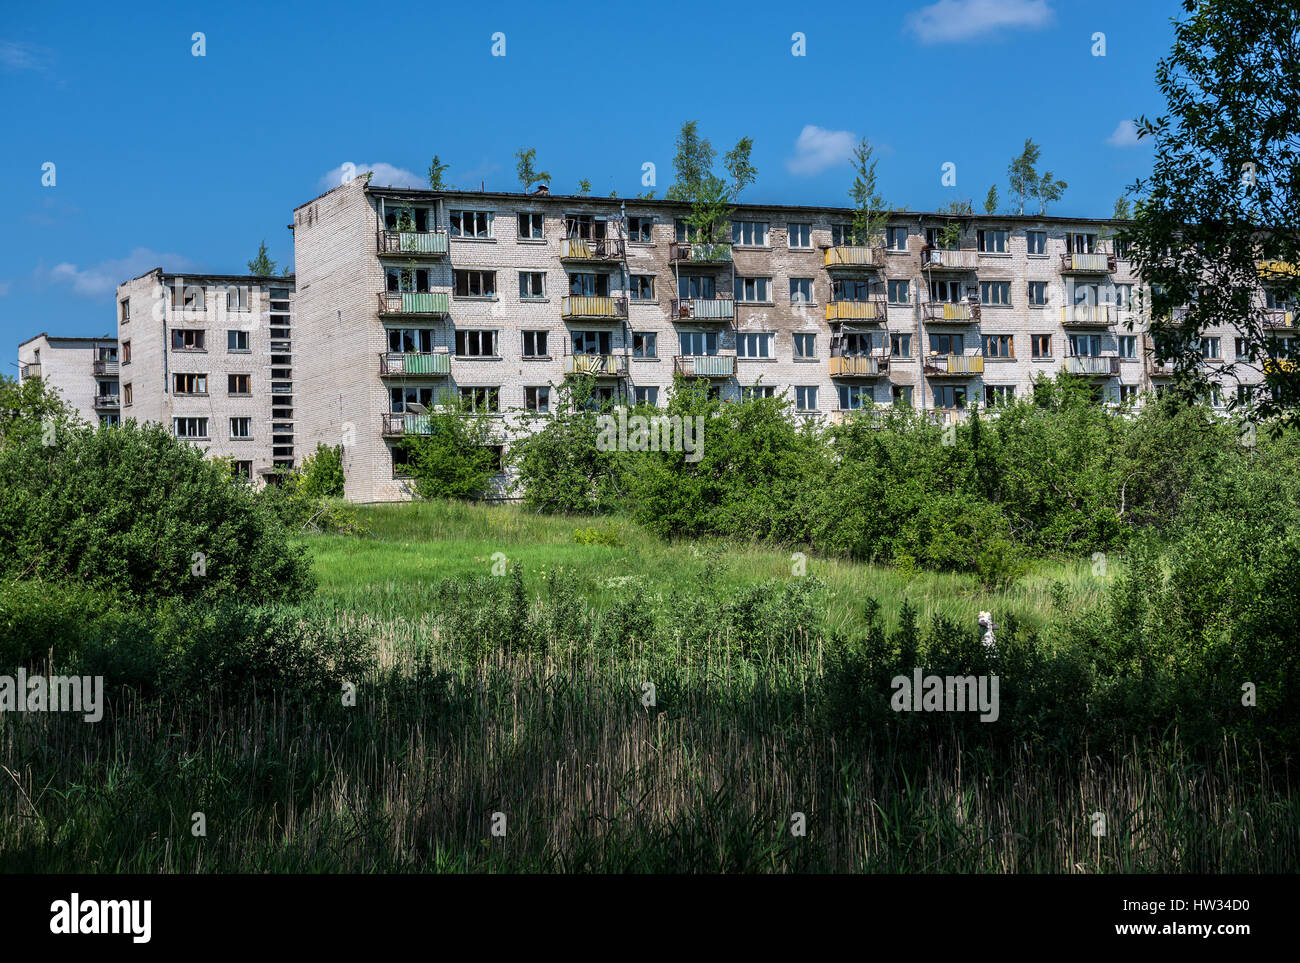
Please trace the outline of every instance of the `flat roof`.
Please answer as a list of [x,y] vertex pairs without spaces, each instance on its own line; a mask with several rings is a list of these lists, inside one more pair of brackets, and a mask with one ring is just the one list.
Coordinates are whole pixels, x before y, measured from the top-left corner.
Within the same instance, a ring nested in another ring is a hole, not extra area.
[[263,281],[267,280],[283,282],[287,284],[293,283],[296,274],[282,275],[237,275],[215,274],[199,272],[165,272],[161,267],[157,267],[125,281],[118,285],[129,283],[157,273],[166,278],[187,277],[204,281]]
[[65,336],[51,335],[46,332],[42,332],[18,344],[19,348],[44,337],[52,345],[56,342],[86,343],[91,345],[103,343],[107,341],[117,342],[117,335],[107,334],[101,337]]

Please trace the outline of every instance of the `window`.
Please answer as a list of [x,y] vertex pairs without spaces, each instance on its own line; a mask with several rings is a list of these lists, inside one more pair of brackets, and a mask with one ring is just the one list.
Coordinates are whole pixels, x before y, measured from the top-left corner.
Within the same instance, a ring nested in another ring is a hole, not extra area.
[[180,417],[174,419],[174,427],[175,437],[184,438],[207,439],[208,435],[208,419],[204,417]]
[[390,389],[390,405],[392,413],[398,414],[407,412],[409,406],[417,404],[427,410],[434,405],[434,389],[430,387],[395,387]]
[[904,358],[911,357],[911,348],[912,338],[911,334],[903,333],[889,333],[890,341],[891,355]]
[[122,342],[121,348],[122,358],[122,365],[131,364],[131,342],[128,340]]
[[811,303],[812,299],[812,278],[790,278],[789,283],[790,299],[791,303]]
[[1255,352],[1250,349],[1249,343],[1246,338],[1237,337],[1234,342],[1234,350],[1236,358],[1245,358],[1250,360],[1254,360]]
[[526,300],[545,299],[545,272],[519,272],[519,298]]
[[[872,350],[872,334],[865,332],[853,332],[844,335],[838,339],[838,350],[840,355],[847,357],[869,355]],[[836,355],[836,346],[833,342],[832,349],[832,355]]]
[[657,334],[653,332],[633,332],[632,336],[633,358],[657,358]]
[[1118,348],[1118,357],[1122,359],[1135,359],[1137,356],[1137,335],[1120,335],[1117,340]]
[[889,304],[905,305],[910,303],[910,284],[908,280],[900,280],[892,279],[887,282],[888,300]]
[[837,385],[839,406],[840,410],[857,410],[870,406],[873,402],[872,387],[868,385],[850,384]]
[[574,273],[569,275],[569,293],[573,296],[597,296],[604,297],[610,295],[610,276],[606,274],[584,273]]
[[548,345],[548,332],[544,330],[524,330],[522,334],[523,358],[544,358],[549,356]]
[[714,332],[684,332],[679,332],[679,339],[680,353],[685,356],[718,355],[718,334]]
[[752,386],[742,386],[741,391],[742,400],[747,401],[762,398],[773,398],[775,395],[775,390],[773,386],[756,385]]
[[997,407],[1009,403],[1014,399],[1015,391],[1014,385],[985,385],[985,405],[990,408]]
[[886,243],[887,249],[895,251],[906,251],[908,244],[908,227],[888,227],[886,230]]
[[737,357],[742,358],[772,358],[774,354],[774,333],[745,333],[737,335]]
[[891,399],[893,404],[897,406],[910,408],[913,404],[913,386],[909,385],[893,385],[891,388]]
[[573,331],[571,337],[572,350],[575,355],[591,355],[595,354],[608,355],[612,353],[612,336],[610,331]]
[[980,288],[981,304],[986,305],[1010,305],[1010,281],[980,281]]
[[711,276],[682,275],[678,279],[678,296],[680,300],[695,299],[713,299],[716,294],[716,280]]
[[496,297],[495,271],[463,270],[454,270],[454,292],[457,297]]
[[932,387],[933,397],[933,406],[938,409],[947,410],[961,410],[966,407],[967,399],[967,390],[965,386],[947,385],[936,385]]
[[655,294],[654,277],[650,275],[630,275],[630,301],[655,301]]
[[493,212],[483,211],[453,210],[450,214],[450,236],[454,237],[487,239],[492,237],[492,232],[494,216]]
[[818,405],[818,391],[817,386],[796,386],[795,390],[796,402],[796,410],[803,412],[817,411]]
[[1201,353],[1204,358],[1208,359],[1217,360],[1222,358],[1221,349],[1221,339],[1218,337],[1203,337],[1201,340]]
[[1082,335],[1078,334],[1072,334],[1068,336],[1069,354],[1078,357],[1101,357],[1101,336],[1097,334]]
[[247,439],[251,438],[251,417],[238,417],[230,419],[230,439]]
[[235,460],[232,465],[232,474],[238,476],[251,480],[252,476],[253,462],[250,460]]
[[982,352],[985,358],[1001,358],[1005,359],[1014,358],[1013,341],[1013,335],[982,335]]
[[1034,334],[1030,336],[1031,340],[1031,356],[1034,358],[1048,358],[1052,357],[1051,336],[1047,334]]
[[549,413],[549,386],[525,386],[524,391],[524,406],[526,410],[536,413]]
[[750,277],[748,278],[737,278],[736,299],[743,302],[760,303],[770,303],[770,278],[762,277]]
[[861,246],[862,242],[854,235],[851,225],[832,225],[832,246]]
[[205,293],[203,287],[191,286],[172,286],[172,307],[187,310],[195,310],[200,311],[204,309],[205,299]]
[[634,403],[637,405],[644,405],[653,407],[657,407],[658,399],[658,387],[654,386],[638,386],[634,388]]
[[960,334],[929,334],[929,350],[931,354],[949,354],[962,355],[964,348],[964,336]]
[[963,300],[963,289],[960,282],[951,280],[930,280],[929,285],[929,293],[931,302],[957,303]]
[[497,347],[497,330],[483,330],[467,329],[455,331],[455,352],[458,357],[494,357],[498,356]]
[[228,394],[233,395],[246,395],[251,394],[251,377],[247,374],[228,374]]
[[205,350],[205,331],[192,329],[173,329],[172,334],[172,350],[198,351]]
[[246,311],[250,310],[250,288],[243,286],[232,286],[227,289],[227,311]]
[[430,291],[430,273],[428,269],[416,269],[388,268],[386,272],[386,291],[391,292],[418,292],[422,293]]
[[816,358],[816,335],[812,333],[797,333],[793,335],[794,353],[795,358],[801,360],[811,360]]
[[768,223],[757,221],[735,221],[732,225],[733,243],[737,245],[748,246],[768,246]]
[[1114,286],[1114,302],[1119,309],[1124,310],[1130,310],[1133,304],[1132,297],[1132,284],[1118,284]]
[[811,224],[805,223],[788,223],[789,248],[807,249],[811,247]]
[[544,214],[534,212],[520,212],[518,216],[518,231],[520,240],[544,240]]
[[628,234],[630,242],[641,243],[653,243],[653,238],[652,230],[655,219],[647,216],[630,216],[628,220]]
[[388,350],[393,353],[431,353],[433,349],[433,330],[422,328],[393,328],[387,330]]
[[495,412],[499,410],[499,399],[500,387],[460,387],[459,392],[460,400],[469,410],[476,413],[489,412]]
[[1066,235],[1067,249],[1068,253],[1096,253],[1098,236],[1094,234],[1075,233]]
[[1045,231],[1035,230],[1026,230],[1027,252],[1030,255],[1046,255],[1046,247],[1047,235]]
[[173,374],[173,389],[175,394],[207,394],[207,374]]
[[133,386],[130,382],[122,386],[123,399],[126,406],[129,406],[133,404]]
[[977,231],[978,249],[981,253],[1006,253],[1008,232],[1004,229],[981,229]]
[[863,280],[856,280],[834,279],[831,284],[831,301],[867,302],[873,294],[879,293],[879,289],[873,290],[871,283]]
[[227,343],[228,351],[235,352],[246,352],[250,350],[249,332],[242,330],[227,330]]
[[121,323],[129,323],[130,319],[130,302],[129,298],[119,302],[120,314],[119,316]]
[[1139,385],[1126,385],[1122,384],[1118,386],[1118,396],[1120,404],[1130,404],[1136,402],[1138,395]]
[[1045,306],[1047,303],[1047,281],[1029,281],[1027,284],[1027,297],[1029,306]]

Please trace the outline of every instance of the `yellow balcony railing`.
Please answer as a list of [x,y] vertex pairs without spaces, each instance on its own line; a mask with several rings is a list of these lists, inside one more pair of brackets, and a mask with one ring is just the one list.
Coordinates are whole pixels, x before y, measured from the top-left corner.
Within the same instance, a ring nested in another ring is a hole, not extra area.
[[871,321],[884,321],[886,317],[886,306],[883,299],[879,300],[872,299],[864,301],[831,301],[826,306],[826,321],[860,320]]
[[852,245],[842,245],[826,248],[824,256],[824,266],[828,268],[841,267],[850,267],[873,268],[883,266],[885,255],[884,248]]

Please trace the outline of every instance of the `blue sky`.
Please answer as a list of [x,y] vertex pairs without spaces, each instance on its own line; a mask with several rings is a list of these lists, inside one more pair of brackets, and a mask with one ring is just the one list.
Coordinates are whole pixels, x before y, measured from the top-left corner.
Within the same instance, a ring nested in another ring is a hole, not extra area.
[[[378,7],[325,0],[311,4],[10,4],[0,25],[0,103],[8,147],[0,155],[0,334],[10,375],[17,343],[38,332],[96,336],[113,330],[113,287],[158,264],[169,269],[241,274],[263,237],[280,265],[292,263],[291,210],[332,184],[346,162],[388,180],[421,179],[434,152],[450,163],[447,179],[455,186],[517,189],[513,154],[533,146],[555,192],[573,192],[584,177],[598,195],[640,193],[643,163],[655,163],[659,194],[670,183],[674,139],[682,121],[695,118],[720,153],[742,136],[752,136],[759,176],[744,200],[843,205],[851,178],[847,150],[864,135],[877,147],[881,193],[894,205],[924,210],[969,197],[980,206],[991,182],[1005,190],[1006,166],[1028,136],[1043,146],[1042,163],[1070,186],[1052,214],[1107,217],[1117,196],[1150,166],[1150,148],[1125,136],[1124,121],[1163,110],[1152,72],[1170,45],[1177,0],[959,0],[835,3],[439,4]],[[940,184],[944,163],[956,164],[956,188]],[[193,33],[204,33],[205,56],[193,56]],[[492,56],[493,34],[504,34],[505,56]],[[41,184],[45,163],[54,163],[54,187]],[[1093,55],[1095,33],[1105,34],[1105,56]],[[795,33],[804,36],[804,56],[793,55]]]

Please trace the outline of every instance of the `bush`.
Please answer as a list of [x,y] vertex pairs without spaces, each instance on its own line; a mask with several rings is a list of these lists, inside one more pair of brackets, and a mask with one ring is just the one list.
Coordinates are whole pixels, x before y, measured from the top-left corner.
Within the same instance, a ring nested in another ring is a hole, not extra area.
[[414,493],[421,498],[476,498],[484,494],[491,479],[498,471],[498,457],[494,448],[494,431],[491,420],[483,415],[477,415],[461,406],[440,407],[428,414],[429,431],[428,435],[410,435],[402,438],[398,445],[407,455],[406,469],[412,477]]
[[205,459],[200,449],[171,437],[160,425],[67,429],[58,432],[53,445],[43,445],[40,435],[28,435],[0,448],[0,578],[71,579],[92,588],[121,592],[137,600],[238,598],[253,603],[296,600],[311,594],[314,584],[306,550],[290,546],[285,529],[271,516],[246,482],[232,478],[223,464]]

